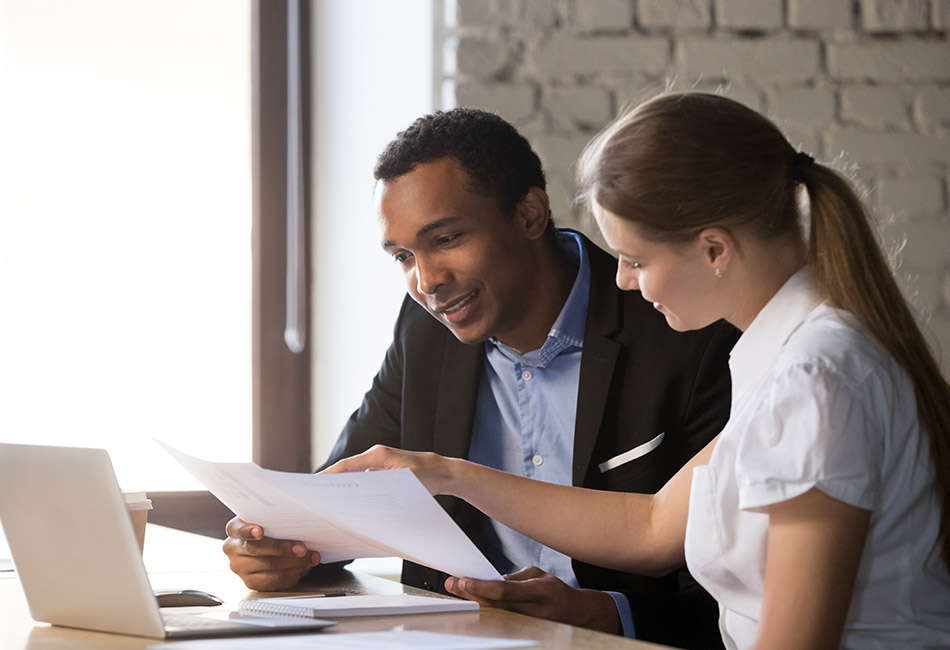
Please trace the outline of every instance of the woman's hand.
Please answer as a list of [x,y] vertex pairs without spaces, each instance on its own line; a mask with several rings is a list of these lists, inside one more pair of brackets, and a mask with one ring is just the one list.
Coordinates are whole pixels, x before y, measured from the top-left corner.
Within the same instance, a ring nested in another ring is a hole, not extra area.
[[451,485],[456,478],[455,466],[465,462],[455,459],[449,459],[432,452],[412,452],[379,445],[375,445],[364,453],[344,459],[325,469],[321,474],[410,468],[431,494],[451,494]]

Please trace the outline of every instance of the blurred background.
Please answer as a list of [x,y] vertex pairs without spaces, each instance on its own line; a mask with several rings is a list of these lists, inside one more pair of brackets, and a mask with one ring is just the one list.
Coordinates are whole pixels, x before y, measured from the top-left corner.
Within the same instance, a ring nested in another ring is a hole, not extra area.
[[833,162],[862,187],[910,297],[950,375],[950,0],[313,0],[83,0],[0,0],[0,441],[107,447],[122,486],[185,498],[200,487],[150,440],[152,436],[212,461],[254,461],[280,470],[307,471],[322,461],[380,365],[404,291],[399,271],[381,251],[372,206],[372,164],[385,143],[420,114],[461,104],[490,109],[515,123],[535,146],[545,164],[556,223],[599,237],[591,219],[574,208],[572,165],[585,143],[624,107],[667,89],[722,92],[772,117],[795,145],[824,162]]

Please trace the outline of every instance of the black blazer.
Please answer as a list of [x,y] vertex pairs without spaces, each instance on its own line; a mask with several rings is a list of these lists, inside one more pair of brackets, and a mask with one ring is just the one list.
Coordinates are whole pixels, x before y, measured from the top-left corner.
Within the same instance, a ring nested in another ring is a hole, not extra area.
[[[597,489],[649,493],[657,492],[675,472],[719,433],[728,418],[730,401],[729,352],[739,333],[728,324],[717,324],[695,332],[677,333],[666,324],[665,318],[635,292],[620,291],[615,284],[616,260],[582,236],[591,264],[591,288],[580,373],[573,457],[573,485]],[[468,454],[479,386],[485,361],[483,344],[463,344],[407,295],[395,326],[394,340],[360,408],[350,417],[326,464],[379,444],[464,458]],[[638,638],[684,647],[711,648],[721,644],[716,603],[693,582],[684,568],[657,580],[601,568],[574,560],[573,565],[580,587],[623,592],[630,601]],[[462,501],[446,496],[438,499],[480,549],[489,532],[486,517]],[[443,592],[444,574],[404,561],[403,583]],[[664,441],[654,450],[640,458],[602,473],[597,465],[656,437],[664,432]]]

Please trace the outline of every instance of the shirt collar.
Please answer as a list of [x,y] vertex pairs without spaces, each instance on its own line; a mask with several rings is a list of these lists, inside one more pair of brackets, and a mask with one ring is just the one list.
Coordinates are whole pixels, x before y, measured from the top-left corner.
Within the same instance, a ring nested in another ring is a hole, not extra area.
[[733,401],[758,385],[780,350],[801,324],[809,313],[823,301],[815,288],[811,278],[810,270],[807,266],[791,276],[758,314],[740,338],[732,350],[729,362],[733,388]]
[[558,237],[558,245],[565,256],[573,263],[577,264],[578,269],[573,286],[566,301],[548,334],[546,341],[539,350],[530,351],[520,356],[513,350],[492,337],[489,342],[495,345],[508,359],[543,367],[563,351],[571,347],[582,348],[589,300],[591,271],[589,258],[579,234],[559,230]]

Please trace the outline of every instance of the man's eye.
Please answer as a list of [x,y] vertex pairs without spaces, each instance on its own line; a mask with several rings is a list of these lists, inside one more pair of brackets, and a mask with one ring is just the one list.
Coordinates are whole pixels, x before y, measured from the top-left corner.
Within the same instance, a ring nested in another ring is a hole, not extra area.
[[446,245],[450,243],[455,240],[458,235],[453,233],[452,235],[448,235],[440,236],[436,241],[436,245],[439,246]]
[[410,253],[397,253],[392,256],[394,261],[399,264],[403,264],[410,257]]

